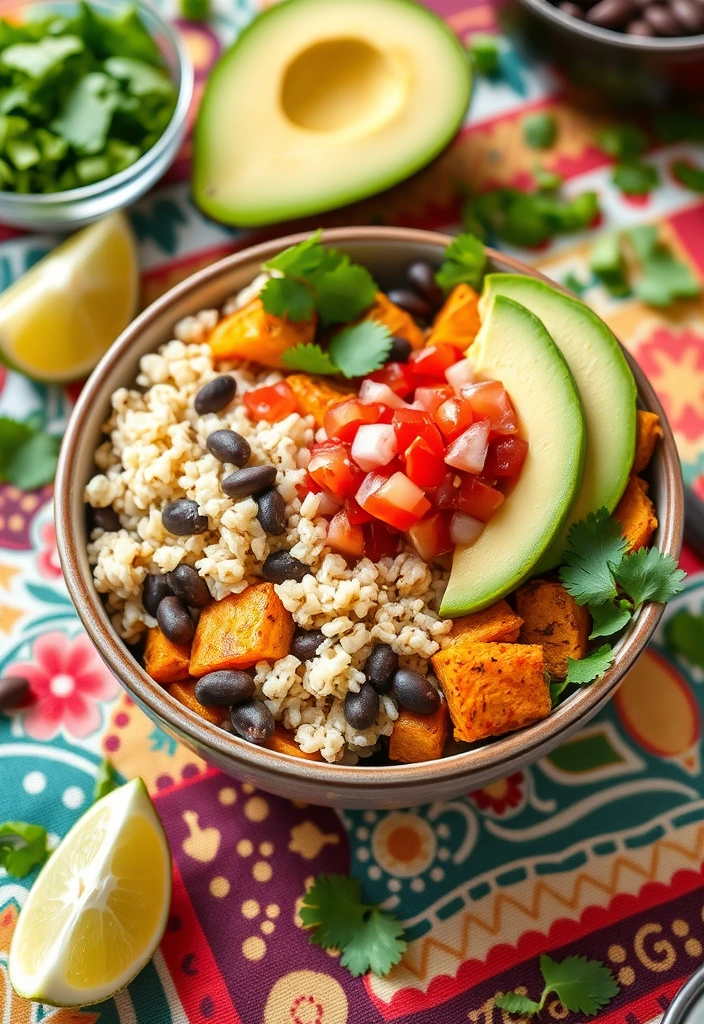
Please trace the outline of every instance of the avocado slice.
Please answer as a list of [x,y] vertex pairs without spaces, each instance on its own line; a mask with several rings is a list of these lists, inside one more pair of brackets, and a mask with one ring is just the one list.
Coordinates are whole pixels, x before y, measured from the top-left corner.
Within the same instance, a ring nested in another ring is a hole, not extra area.
[[498,294],[485,308],[484,322],[467,355],[474,365],[477,378],[501,380],[511,398],[518,415],[520,433],[530,443],[526,460],[515,486],[473,545],[455,549],[449,583],[440,608],[440,615],[456,617],[482,609],[511,591],[525,579],[561,530],[581,484],[584,462],[586,429],[578,392],[564,358],[537,317],[519,303]]
[[486,311],[494,295],[504,295],[522,304],[540,319],[564,357],[577,386],[584,413],[587,431],[587,451],[582,486],[563,529],[535,568],[536,573],[544,572],[559,564],[565,549],[567,531],[573,523],[585,518],[589,512],[605,507],[612,513],[624,491],[634,458],[636,423],[636,385],[626,359],[615,336],[597,315],[580,301],[564,294],[541,281],[521,275],[496,273],[486,276],[479,313]]
[[446,24],[425,6],[407,0],[285,0],[257,17],[220,59],[208,78],[197,121],[194,140],[193,194],[198,207],[218,221],[241,226],[257,226],[332,209],[390,187],[431,161],[447,144],[462,124],[472,88],[469,55]]

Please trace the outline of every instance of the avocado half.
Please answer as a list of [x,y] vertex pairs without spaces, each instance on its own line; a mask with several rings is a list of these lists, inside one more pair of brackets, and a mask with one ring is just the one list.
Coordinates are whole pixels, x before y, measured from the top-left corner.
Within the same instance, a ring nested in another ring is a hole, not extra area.
[[439,614],[454,617],[483,609],[516,588],[528,575],[559,534],[581,484],[584,466],[586,429],[579,394],[564,358],[539,319],[521,304],[499,294],[485,307],[483,325],[467,353],[479,380],[492,379],[501,381],[511,398],[518,415],[520,432],[529,443],[527,458],[513,490],[486,525],[474,545],[455,548],[450,577]]
[[442,151],[461,126],[471,93],[471,70],[467,52],[446,24],[427,8],[410,0],[284,0],[255,19],[220,59],[210,75],[201,104],[194,136],[193,193],[196,204],[210,217],[235,226],[258,226],[328,210],[390,187],[420,169]]

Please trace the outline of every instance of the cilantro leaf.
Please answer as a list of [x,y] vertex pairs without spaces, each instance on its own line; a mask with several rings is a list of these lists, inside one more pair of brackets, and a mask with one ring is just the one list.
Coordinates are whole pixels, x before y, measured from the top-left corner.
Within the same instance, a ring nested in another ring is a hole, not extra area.
[[638,161],[628,161],[616,165],[612,175],[612,180],[619,189],[629,195],[639,195],[646,194],[658,185],[660,180],[659,172],[655,166]]
[[630,294],[630,289],[626,275],[626,268],[621,250],[620,239],[618,232],[607,232],[598,237],[592,248],[590,256],[590,269],[603,283],[611,294],[617,297],[622,297]]
[[327,268],[311,275],[310,279],[316,293],[315,303],[323,326],[338,323],[347,323],[356,318],[374,303],[378,288],[372,276],[366,268],[358,264],[354,264],[346,255],[335,253],[340,259],[336,266]]
[[696,141],[704,141],[704,119],[693,112],[684,109],[680,110],[666,110],[654,118],[655,128],[659,141],[666,143],[685,140]]
[[85,47],[81,39],[71,34],[56,38],[49,36],[34,43],[18,43],[5,49],[0,56],[0,64],[11,70],[22,72],[33,80],[41,81],[62,66],[69,56],[81,53]]
[[313,374],[324,375],[330,375],[339,373],[338,367],[332,361],[328,353],[324,351],[316,344],[300,344],[285,351],[282,355],[282,360],[288,367]]
[[444,291],[448,291],[460,283],[467,283],[475,289],[480,287],[486,263],[486,254],[484,246],[480,240],[470,233],[466,232],[460,234],[446,247],[443,262],[435,276],[436,282]]
[[0,482],[11,483],[23,490],[31,490],[50,482],[54,479],[60,444],[60,438],[44,433],[34,421],[17,421],[7,417],[0,417]]
[[466,228],[483,239],[492,234],[514,245],[529,246],[539,245],[559,234],[582,230],[590,225],[599,211],[597,194],[593,192],[584,192],[571,199],[542,191],[527,193],[517,189],[500,188],[469,199],[463,207],[463,222]]
[[583,685],[592,682],[602,675],[613,664],[614,656],[610,646],[606,644],[581,659],[577,660],[567,657],[568,669],[565,684]]
[[313,943],[325,949],[338,949],[341,953],[341,963],[355,976],[371,971],[380,976],[387,974],[393,965],[398,963],[406,947],[402,927],[394,915],[362,902],[361,884],[359,880],[342,875],[318,876],[305,895],[299,913],[304,926],[316,929],[309,937]]
[[291,277],[271,277],[266,283],[260,294],[264,309],[267,313],[280,317],[284,317],[293,323],[309,320],[315,309],[315,300],[312,292],[306,284]]
[[117,83],[104,72],[94,71],[79,79],[67,96],[59,114],[51,123],[50,128],[69,142],[77,153],[87,155],[96,154],[104,148],[114,113],[119,103]]
[[621,600],[617,602],[609,601],[600,604],[590,605],[589,610],[593,620],[593,628],[588,639],[594,639],[601,636],[610,636],[622,629],[630,620],[633,610],[630,602]]
[[616,589],[612,567],[620,562],[628,544],[621,533],[620,524],[610,516],[606,508],[602,508],[595,513],[589,513],[586,520],[581,520],[571,526],[567,538],[568,547],[564,556],[564,564],[560,569],[559,575],[564,586],[580,605],[589,604],[601,604],[616,597]]
[[645,133],[636,127],[629,125],[612,125],[599,132],[597,136],[597,142],[600,148],[609,155],[621,161],[632,161],[642,155],[648,145],[648,138]]
[[112,764],[108,759],[104,758],[99,765],[96,777],[93,795],[93,802],[96,802],[118,787],[119,783],[116,772]]
[[351,378],[363,376],[383,365],[391,347],[392,337],[389,330],[385,325],[373,320],[367,320],[344,328],[332,338],[329,347],[329,356],[334,364],[346,378]]
[[641,548],[626,555],[615,570],[615,578],[637,607],[648,600],[664,603],[682,591],[682,582],[687,574],[679,568],[672,556],[663,554],[656,548]]
[[47,847],[47,832],[43,827],[23,822],[9,821],[0,824],[0,864],[12,877],[23,878],[37,866],[43,863],[49,855]]
[[525,142],[529,147],[539,149],[547,149],[552,147],[557,137],[557,122],[552,114],[542,111],[527,116],[523,119],[522,126],[523,137]]
[[665,628],[665,634],[668,645],[679,655],[696,667],[704,669],[704,614],[694,615],[686,610],[682,610],[669,620]]
[[475,70],[479,75],[488,76],[496,74],[499,69],[500,59],[499,47],[500,43],[499,37],[490,34],[476,33],[471,38],[469,50]]
[[165,70],[141,61],[126,57],[110,57],[104,63],[105,70],[111,77],[126,83],[129,90],[134,96],[144,97],[149,96],[172,96],[174,92],[174,85]]
[[642,226],[629,230],[627,234],[642,270],[642,276],[635,283],[634,292],[643,301],[654,306],[667,306],[677,298],[698,297],[701,293],[701,283],[697,280],[688,264],[676,259],[667,247],[658,241],[657,229],[652,226]]
[[588,288],[590,284],[580,279],[574,271],[570,271],[565,276],[562,282],[563,286],[571,291],[580,298]]
[[619,993],[620,989],[613,977],[612,972],[599,961],[591,961],[582,956],[569,956],[559,964],[546,955],[540,957],[540,966],[545,982],[545,989],[541,1003],[544,1005],[545,996],[550,992],[554,992],[569,1011],[594,1015]]
[[553,708],[556,706],[563,691],[567,688],[568,684],[566,680],[551,682],[549,685],[551,704]]
[[688,188],[696,192],[704,193],[704,169],[694,165],[684,160],[678,160],[673,166],[673,173],[676,179]]
[[325,250],[320,241],[322,234],[322,229],[317,229],[310,237],[295,245],[284,250],[263,265],[264,270],[277,270],[284,274],[301,277],[318,268],[323,258]]
[[537,164],[533,168],[533,176],[535,183],[539,190],[547,192],[551,192],[559,189],[562,185],[564,180],[562,176]]
[[522,994],[515,992],[509,992],[494,998],[494,1006],[513,1014],[527,1016],[533,1015],[539,1012],[540,1008],[540,1004]]

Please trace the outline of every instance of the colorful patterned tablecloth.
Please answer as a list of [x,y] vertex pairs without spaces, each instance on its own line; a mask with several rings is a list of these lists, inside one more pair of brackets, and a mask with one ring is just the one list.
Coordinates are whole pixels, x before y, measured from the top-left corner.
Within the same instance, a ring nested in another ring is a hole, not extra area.
[[[53,1010],[14,997],[6,975],[10,936],[33,876],[19,883],[0,872],[0,1023],[5,1024],[300,1024],[507,1024],[509,1018],[492,1006],[495,993],[521,987],[535,998],[541,989],[537,954],[585,954],[610,964],[623,989],[601,1017],[603,1024],[644,1024],[658,1018],[683,980],[704,961],[704,777],[701,761],[704,673],[666,646],[664,624],[684,608],[698,615],[704,608],[704,571],[686,550],[682,564],[691,572],[685,591],[667,607],[664,622],[610,707],[564,746],[526,771],[453,801],[396,812],[344,812],[288,803],[218,774],[170,739],[133,705],[95,654],[67,597],[57,558],[50,489],[27,495],[7,486],[0,489],[0,674],[19,673],[30,678],[35,701],[22,713],[0,714],[0,817],[39,822],[58,840],[88,805],[99,760],[107,754],[123,777],[143,776],[166,827],[174,857],[174,896],[167,933],[155,958],[129,988],[110,1001],[83,1011]],[[566,177],[568,195],[593,187],[600,195],[604,226],[658,222],[676,252],[704,277],[704,203],[678,184],[669,171],[676,157],[704,155],[685,143],[654,149],[650,156],[661,172],[662,185],[640,201],[627,200],[611,183],[608,162],[593,142],[600,120],[564,103],[556,76],[530,63],[504,40],[499,79],[478,81],[468,122],[453,147],[427,171],[389,193],[305,225],[379,222],[445,228],[457,224],[459,191],[528,183],[536,155],[523,144],[520,120],[528,110],[550,109],[560,125],[558,143],[541,162]],[[572,270],[587,284],[585,296],[635,354],[659,393],[676,433],[686,477],[692,483],[704,472],[704,301],[685,300],[662,312],[608,296],[586,269],[590,236],[565,238],[539,252],[521,253],[559,281]],[[310,945],[297,917],[297,903],[310,877],[329,871],[351,872],[362,880],[367,897],[394,909],[407,925],[410,944],[402,963],[385,979],[352,979],[334,957]],[[145,304],[193,271],[261,236],[227,230],[200,217],[188,196],[188,144],[167,178],[130,213],[140,244]],[[220,50],[256,13],[249,0],[221,0],[209,27],[178,22],[195,64],[198,95]],[[38,411],[52,430],[63,424],[76,390],[47,389],[0,370],[0,412],[24,416]],[[49,249],[56,239],[0,230],[0,287],[5,287]],[[493,6],[481,0],[432,0],[461,37],[495,28]],[[553,998],[543,1015],[545,1020],[579,1020]]]

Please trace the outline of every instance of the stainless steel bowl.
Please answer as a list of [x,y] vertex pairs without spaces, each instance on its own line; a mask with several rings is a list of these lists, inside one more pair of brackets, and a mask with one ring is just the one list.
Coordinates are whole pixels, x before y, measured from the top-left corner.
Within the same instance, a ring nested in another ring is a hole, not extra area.
[[[615,663],[597,682],[576,692],[546,719],[522,731],[499,738],[474,749],[431,762],[387,767],[333,765],[307,761],[250,744],[201,719],[174,699],[145,673],[113,628],[93,583],[86,550],[84,487],[93,472],[93,457],[115,388],[133,385],[140,357],[170,339],[176,321],[201,309],[217,307],[254,278],[262,262],[307,236],[299,235],[263,243],[220,261],[178,285],[142,313],[109,350],[86,384],[71,418],[60,455],[55,495],[58,548],[68,588],[82,622],[102,657],[136,703],[164,729],[217,768],[271,792],[312,803],[363,808],[406,806],[455,797],[508,775],[549,752],[592,717],[607,702],[648,641],[662,613],[662,605],[646,603],[615,646]],[[393,228],[348,228],[326,231],[322,240],[348,253],[352,259],[367,265],[383,288],[398,281],[410,261],[424,258],[438,265],[449,236],[417,230]],[[656,394],[630,356],[642,406],[660,415],[665,433],[650,467],[651,488],[660,524],[654,540],[662,551],[678,557],[683,525],[683,486],[675,443]],[[527,266],[490,250],[491,268],[541,277]]]

